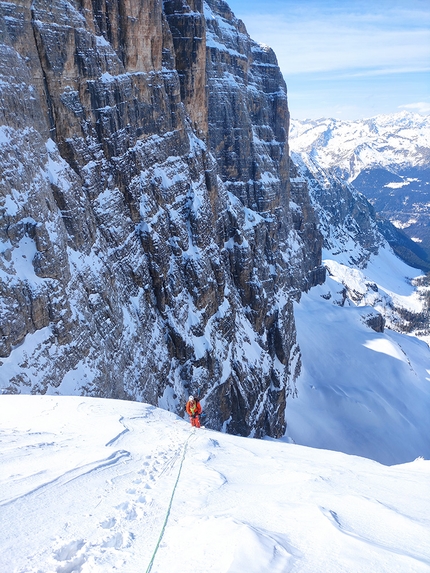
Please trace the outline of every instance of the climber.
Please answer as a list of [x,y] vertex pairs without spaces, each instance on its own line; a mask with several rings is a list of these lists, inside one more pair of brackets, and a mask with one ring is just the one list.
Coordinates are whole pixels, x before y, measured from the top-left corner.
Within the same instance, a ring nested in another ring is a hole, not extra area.
[[200,428],[200,417],[202,410],[200,403],[194,396],[189,396],[189,399],[186,405],[186,410],[190,417],[191,425]]

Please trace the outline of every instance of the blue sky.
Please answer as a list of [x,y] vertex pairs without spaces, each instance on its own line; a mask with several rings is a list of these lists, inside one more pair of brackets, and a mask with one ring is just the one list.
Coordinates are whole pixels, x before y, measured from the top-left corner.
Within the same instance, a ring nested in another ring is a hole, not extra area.
[[289,106],[292,117],[297,119],[328,117],[344,119],[360,119],[383,113],[393,113],[406,110],[430,114],[430,0],[227,0],[234,13],[243,20],[251,37],[259,42],[267,44],[274,49],[288,86]]

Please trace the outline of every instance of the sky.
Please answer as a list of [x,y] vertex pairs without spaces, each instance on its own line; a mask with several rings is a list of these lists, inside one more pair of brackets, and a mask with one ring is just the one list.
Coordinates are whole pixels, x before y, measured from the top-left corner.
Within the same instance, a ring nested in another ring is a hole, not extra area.
[[274,0],[263,2],[259,0],[227,0],[235,15],[243,20],[252,39],[273,47],[287,83],[291,116],[296,119],[315,119],[326,117],[355,120],[405,110],[430,115],[430,2],[426,0]]

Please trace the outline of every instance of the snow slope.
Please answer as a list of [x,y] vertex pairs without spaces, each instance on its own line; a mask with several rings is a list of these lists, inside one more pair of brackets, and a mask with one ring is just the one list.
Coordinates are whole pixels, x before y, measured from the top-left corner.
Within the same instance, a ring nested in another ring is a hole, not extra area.
[[180,573],[194,569],[212,573],[306,573],[347,571],[351,573],[422,573],[430,571],[430,499],[429,495],[430,462],[420,459],[406,465],[387,467],[366,459],[269,440],[261,441],[236,437],[207,430],[192,431],[189,424],[172,414],[145,404],[76,397],[0,395],[1,466],[0,489],[0,570],[4,573],[105,573],[109,571],[159,573]]
[[344,263],[342,252],[336,257],[326,251],[324,263],[330,274],[325,284],[314,288],[295,305],[295,311],[298,339],[302,354],[302,371],[297,383],[297,397],[287,402],[287,437],[302,445],[336,450],[371,458],[386,464],[409,462],[419,456],[430,458],[430,349],[426,341],[385,328],[383,333],[373,331],[365,321],[376,312],[383,314],[387,324],[393,327],[396,319],[395,306],[419,311],[423,304],[410,280],[419,272],[407,266],[387,248],[380,248],[377,256],[372,256],[366,269],[356,269]]

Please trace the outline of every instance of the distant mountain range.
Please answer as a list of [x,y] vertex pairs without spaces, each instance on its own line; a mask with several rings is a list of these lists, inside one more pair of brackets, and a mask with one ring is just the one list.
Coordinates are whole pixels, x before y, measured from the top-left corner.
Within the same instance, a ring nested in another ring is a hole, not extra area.
[[402,112],[394,115],[380,115],[370,119],[355,121],[347,121],[332,119],[308,120],[292,120],[290,130],[290,146],[293,156],[299,156],[313,174],[322,171],[344,183],[351,184],[371,202],[380,221],[380,229],[396,252],[411,264],[430,271],[430,116]]

